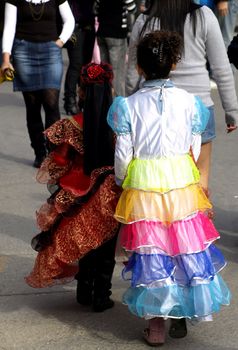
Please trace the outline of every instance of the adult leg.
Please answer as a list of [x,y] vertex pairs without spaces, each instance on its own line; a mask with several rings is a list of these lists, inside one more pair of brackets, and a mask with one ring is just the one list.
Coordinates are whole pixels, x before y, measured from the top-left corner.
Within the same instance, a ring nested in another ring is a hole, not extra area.
[[77,114],[78,110],[76,101],[77,91],[77,86],[80,85],[80,72],[83,65],[87,64],[91,61],[93,49],[95,38],[95,31],[94,27],[90,25],[84,28],[77,28],[75,32],[76,38],[77,39],[74,45],[69,43],[67,48],[69,60],[69,64],[65,80],[65,89],[64,98],[65,102],[64,107],[67,114]]
[[215,137],[216,136],[215,131],[215,124],[214,107],[212,106],[207,109],[209,109],[210,115],[206,128],[203,134],[202,135],[202,145],[200,154],[197,162],[197,166],[200,172],[200,182],[205,191],[207,191],[209,186],[209,180],[211,161],[212,145],[212,141]]
[[33,91],[31,92],[23,92],[23,95],[26,107],[26,115],[27,127],[31,143],[31,146],[34,150],[36,158],[33,165],[38,168],[46,155],[45,140],[44,133],[43,135],[44,128],[41,115],[41,106],[42,104],[40,91]]
[[110,65],[109,49],[106,39],[103,37],[98,37],[97,40],[100,52],[101,62],[109,63]]
[[[50,126],[60,119],[59,102],[59,97],[60,91],[56,89],[44,89],[46,90],[41,90],[42,102],[43,107],[45,112],[45,129],[49,128]],[[48,141],[47,143],[47,147],[48,151],[51,151],[53,146]]]
[[238,11],[238,1],[236,0],[231,0],[230,2],[229,0],[228,14],[225,16],[220,16],[218,13],[217,15],[221,30],[226,48],[228,48],[229,45],[234,35],[234,31],[236,24],[237,17]]
[[[80,72],[82,67],[83,66],[91,62],[92,58],[94,45],[95,41],[95,30],[94,26],[89,25],[84,28],[82,28],[80,39],[81,55],[81,61]],[[82,110],[84,104],[84,100],[80,99],[80,95],[79,94],[78,105],[79,109]],[[78,84],[80,87],[81,82],[80,81],[80,74],[78,80]]]
[[112,66],[114,75],[113,84],[114,89],[115,91],[115,95],[120,96],[124,96],[125,94],[125,65],[127,46],[127,41],[125,37],[125,39],[111,38],[105,38],[107,43],[109,56],[109,62]]
[[212,146],[212,142],[210,142],[202,144],[200,155],[197,162],[197,166],[200,172],[200,184],[207,192],[209,184],[209,179],[211,162]]
[[82,30],[78,27],[74,32],[76,39],[75,43],[68,42],[67,46],[67,50],[69,61],[68,68],[66,74],[64,88],[64,108],[67,114],[72,115],[77,114],[78,110],[76,100],[76,94],[79,77],[80,71],[82,64],[82,51],[81,42]]

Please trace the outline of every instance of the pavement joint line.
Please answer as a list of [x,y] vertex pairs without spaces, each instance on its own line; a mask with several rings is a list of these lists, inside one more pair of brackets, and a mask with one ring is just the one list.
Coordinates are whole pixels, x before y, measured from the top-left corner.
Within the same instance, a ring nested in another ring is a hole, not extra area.
[[64,291],[58,291],[46,292],[24,293],[20,293],[4,294],[0,294],[0,298],[7,297],[17,296],[21,296],[38,295],[42,295],[59,294],[73,293],[72,292],[74,293],[74,290],[66,290]]

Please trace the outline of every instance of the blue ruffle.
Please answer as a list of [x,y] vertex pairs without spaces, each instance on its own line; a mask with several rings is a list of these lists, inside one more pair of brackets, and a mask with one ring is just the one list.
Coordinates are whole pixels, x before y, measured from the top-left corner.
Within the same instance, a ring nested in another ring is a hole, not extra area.
[[205,129],[207,124],[210,117],[210,113],[208,109],[204,104],[201,99],[197,96],[195,96],[195,101],[196,113],[193,118],[192,123],[192,133],[195,134],[201,134]]
[[[126,267],[122,270],[122,275],[124,279],[130,279],[132,287],[143,285],[147,285],[156,281],[164,280],[171,276],[172,280],[179,285],[187,286],[192,285],[195,279],[203,280],[212,279],[226,264],[223,256],[219,249],[214,245],[210,245],[205,251],[197,253],[180,255],[178,256],[172,257],[159,254],[148,255],[135,253],[131,256]],[[125,276],[129,273],[129,277]]]
[[117,97],[116,97],[108,112],[107,119],[108,124],[109,124],[113,131],[117,134],[126,134],[131,132],[130,117],[130,116],[126,102],[126,98],[119,96]]
[[212,281],[207,284],[203,284],[191,287],[182,287],[175,284],[159,288],[146,288],[144,287],[130,288],[123,294],[123,303],[127,304],[132,313],[140,317],[146,317],[150,316],[155,317],[164,317],[185,318],[204,317],[220,310],[221,305],[230,305],[231,293],[220,275],[216,275]]

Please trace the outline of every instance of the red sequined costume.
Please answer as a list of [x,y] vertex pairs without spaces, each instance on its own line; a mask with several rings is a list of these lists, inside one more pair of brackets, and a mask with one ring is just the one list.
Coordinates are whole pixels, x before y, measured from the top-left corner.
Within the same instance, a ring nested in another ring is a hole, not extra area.
[[92,250],[97,248],[110,239],[118,232],[118,224],[113,216],[120,193],[119,188],[115,185],[112,165],[94,169],[89,176],[85,175],[83,168],[83,158],[84,152],[83,141],[83,115],[80,114],[71,118],[58,121],[46,131],[46,135],[50,142],[57,146],[44,161],[37,175],[38,182],[47,183],[49,188],[53,189],[54,193],[37,213],[37,222],[42,232],[32,240],[32,244],[38,252],[33,270],[25,279],[30,286],[38,288],[71,281],[78,271],[77,261]]

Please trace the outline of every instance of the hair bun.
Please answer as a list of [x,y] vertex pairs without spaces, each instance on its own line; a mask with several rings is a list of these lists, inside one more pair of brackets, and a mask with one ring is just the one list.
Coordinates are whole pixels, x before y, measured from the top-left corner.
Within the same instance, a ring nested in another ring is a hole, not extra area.
[[94,63],[90,63],[82,67],[81,74],[81,79],[83,83],[83,84],[87,85],[96,83],[101,84],[105,82],[107,82],[111,83],[113,79],[113,74],[112,67],[110,64],[104,63],[98,64]]

